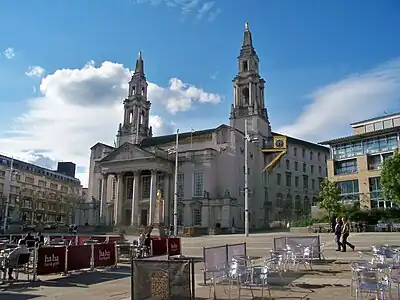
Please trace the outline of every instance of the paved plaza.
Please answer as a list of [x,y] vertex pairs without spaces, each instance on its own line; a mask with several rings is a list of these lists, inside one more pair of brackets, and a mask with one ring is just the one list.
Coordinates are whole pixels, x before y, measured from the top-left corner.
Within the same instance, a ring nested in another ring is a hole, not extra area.
[[[359,258],[358,250],[370,250],[371,244],[385,244],[400,245],[400,233],[353,233],[349,240],[356,245],[356,250],[345,253],[335,252],[334,236],[330,234],[320,234],[321,241],[325,243],[325,256],[329,263],[328,265],[316,264],[312,271],[305,272],[300,266],[300,273],[284,273],[285,282],[291,282],[290,286],[273,285],[271,290],[273,299],[328,299],[336,296],[342,299],[351,299],[349,292],[350,274],[347,262]],[[84,273],[79,275],[63,276],[40,276],[40,281],[32,283],[15,283],[11,285],[0,286],[0,300],[13,300],[44,299],[65,300],[82,298],[84,296],[86,300],[130,300],[130,266],[122,265],[110,271]],[[305,234],[273,233],[266,233],[262,234],[254,234],[247,238],[241,235],[210,236],[193,238],[183,238],[182,243],[184,255],[193,256],[202,256],[203,247],[217,246],[234,243],[247,242],[247,255],[269,257],[269,250],[273,248],[273,238],[286,235],[303,235]],[[196,274],[196,298],[201,299],[207,299],[209,294],[209,287],[203,285],[202,263],[198,263],[195,268]],[[228,299],[227,287],[217,286],[217,299]],[[241,299],[251,299],[250,294],[243,291]],[[231,289],[231,298],[237,298],[236,288]],[[134,237],[128,235],[128,239],[132,240]],[[367,296],[362,299],[369,299]]]

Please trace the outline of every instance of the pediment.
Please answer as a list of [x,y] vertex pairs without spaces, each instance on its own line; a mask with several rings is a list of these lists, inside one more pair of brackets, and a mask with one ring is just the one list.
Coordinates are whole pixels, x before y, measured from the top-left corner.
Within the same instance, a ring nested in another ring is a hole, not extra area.
[[118,161],[124,161],[142,159],[155,158],[154,154],[142,149],[139,147],[130,143],[125,143],[120,147],[114,150],[101,160],[101,162]]

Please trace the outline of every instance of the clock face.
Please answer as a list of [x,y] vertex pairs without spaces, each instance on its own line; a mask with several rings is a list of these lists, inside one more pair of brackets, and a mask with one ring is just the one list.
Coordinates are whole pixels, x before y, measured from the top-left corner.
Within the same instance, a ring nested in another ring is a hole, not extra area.
[[282,140],[278,139],[277,141],[276,139],[275,146],[278,148],[282,148],[284,146],[284,142]]

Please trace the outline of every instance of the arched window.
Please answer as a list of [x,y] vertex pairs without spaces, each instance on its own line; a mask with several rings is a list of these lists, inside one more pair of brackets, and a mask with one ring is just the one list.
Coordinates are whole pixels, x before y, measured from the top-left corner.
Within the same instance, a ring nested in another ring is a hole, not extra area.
[[242,91],[243,102],[244,104],[248,104],[249,102],[249,90],[246,86]]

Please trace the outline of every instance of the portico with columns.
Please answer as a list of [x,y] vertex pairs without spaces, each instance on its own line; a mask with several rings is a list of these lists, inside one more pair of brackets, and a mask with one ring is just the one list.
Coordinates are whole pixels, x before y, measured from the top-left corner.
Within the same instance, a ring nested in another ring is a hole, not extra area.
[[[173,161],[166,156],[162,157],[147,150],[143,150],[139,146],[128,143],[126,143],[109,154],[98,163],[103,177],[101,187],[102,191],[100,215],[103,224],[119,226],[131,226],[138,227],[171,223],[173,198],[172,177],[174,166]],[[114,189],[112,193],[107,192],[110,188]],[[109,177],[113,177],[111,187]],[[111,194],[111,199],[106,198]],[[159,150],[160,154],[165,152]]]

